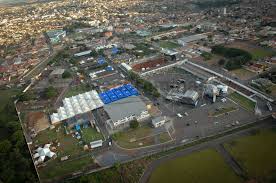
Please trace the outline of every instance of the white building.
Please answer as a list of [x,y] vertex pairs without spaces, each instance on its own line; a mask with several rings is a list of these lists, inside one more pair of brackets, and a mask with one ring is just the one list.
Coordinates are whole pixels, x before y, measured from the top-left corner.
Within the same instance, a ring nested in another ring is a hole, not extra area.
[[92,149],[94,148],[101,147],[103,143],[103,141],[102,140],[98,140],[96,141],[90,142],[90,145]]
[[160,116],[158,117],[157,117],[153,119],[152,120],[152,125],[156,128],[157,128],[165,124],[166,120],[166,117],[164,116]]

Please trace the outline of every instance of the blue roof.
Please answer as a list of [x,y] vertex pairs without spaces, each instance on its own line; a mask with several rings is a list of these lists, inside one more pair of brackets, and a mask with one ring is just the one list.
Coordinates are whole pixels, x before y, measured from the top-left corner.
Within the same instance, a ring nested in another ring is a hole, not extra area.
[[131,96],[133,96],[133,95],[137,96],[139,95],[139,91],[134,87],[130,84],[126,84],[119,87],[113,88],[104,92],[100,93],[99,95],[104,104],[108,104],[115,101]]
[[79,124],[78,123],[76,126],[75,124],[75,128],[78,132],[81,128]]
[[112,54],[117,54],[119,51],[117,47],[113,47],[112,50]]
[[105,61],[104,57],[100,56],[98,59],[97,63],[98,61],[98,65],[99,63],[101,65],[105,63]]
[[113,69],[113,67],[112,66],[108,66],[104,69],[107,71],[112,71]]

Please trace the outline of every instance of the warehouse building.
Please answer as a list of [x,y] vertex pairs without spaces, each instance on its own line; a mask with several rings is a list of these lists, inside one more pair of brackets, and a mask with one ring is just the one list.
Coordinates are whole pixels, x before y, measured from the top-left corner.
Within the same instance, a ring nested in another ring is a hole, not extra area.
[[108,122],[109,126],[113,129],[120,127],[127,127],[129,126],[129,122],[135,119],[140,122],[141,121],[149,117],[150,117],[150,115],[147,110],[147,108],[145,104],[140,98],[140,97],[133,95],[135,96],[130,96],[126,98],[124,98],[120,100],[115,101],[106,105],[104,105],[104,108],[110,118]]
[[166,99],[187,104],[190,104],[196,106],[198,102],[199,96],[198,92],[197,92],[193,90],[187,90],[185,93],[181,90],[176,89],[172,89],[168,94],[166,97]]
[[207,36],[203,34],[195,34],[197,35],[186,36],[179,39],[178,40],[178,44],[183,45],[181,46],[185,46],[189,43],[197,41],[204,39],[207,39]]
[[56,78],[57,80],[57,78],[61,79],[63,74],[65,71],[65,69],[56,69],[54,70],[50,73],[49,78],[52,79]]
[[181,102],[188,104],[194,105],[196,106],[198,102],[199,96],[198,92],[197,92],[193,90],[187,90],[184,95],[182,99],[181,98]]

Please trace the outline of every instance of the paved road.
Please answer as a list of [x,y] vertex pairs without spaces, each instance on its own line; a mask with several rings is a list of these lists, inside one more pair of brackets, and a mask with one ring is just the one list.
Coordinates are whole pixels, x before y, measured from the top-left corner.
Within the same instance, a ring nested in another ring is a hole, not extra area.
[[242,177],[246,176],[245,175],[245,174],[242,168],[238,163],[232,156],[224,147],[222,144],[220,144],[215,147],[215,148],[222,156],[227,164],[233,169],[236,174]]
[[[147,183],[149,179],[151,174],[154,170],[156,168],[162,163],[166,161],[175,159],[175,158],[184,156],[190,154],[194,152],[200,151],[204,149],[217,147],[220,144],[222,144],[233,139],[241,136],[247,134],[252,130],[254,129],[265,128],[270,128],[273,124],[274,119],[273,118],[269,118],[267,119],[259,122],[259,124],[253,127],[243,130],[234,133],[229,135],[224,136],[220,138],[209,141],[187,148],[184,149],[176,152],[160,159],[153,161],[145,171],[143,175],[140,180],[140,183]],[[233,163],[233,160],[229,160],[225,162],[232,164],[232,166],[235,166],[236,171],[240,173],[242,173],[242,171],[237,165]],[[224,154],[226,160],[227,159],[232,158],[230,157],[223,152],[221,153]]]

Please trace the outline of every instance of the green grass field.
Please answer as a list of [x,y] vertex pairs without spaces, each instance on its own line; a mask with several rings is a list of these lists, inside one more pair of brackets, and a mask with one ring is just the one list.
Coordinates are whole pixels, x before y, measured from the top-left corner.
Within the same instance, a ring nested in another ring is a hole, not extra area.
[[135,55],[138,56],[147,56],[155,53],[157,52],[153,49],[150,49],[151,47],[152,46],[144,43],[135,43],[137,44],[133,44],[137,47],[133,50]]
[[74,86],[68,89],[68,91],[66,92],[64,97],[69,97],[77,95],[81,93],[83,93],[91,90],[91,88],[87,86],[82,84],[83,85]]
[[254,51],[249,52],[251,53],[254,60],[256,60],[266,57],[272,56],[276,53],[275,52],[268,50],[260,48],[261,49],[254,49]]
[[95,128],[89,127],[90,128],[85,128],[81,129],[82,139],[83,137],[84,142],[88,144],[89,143],[93,141],[99,140],[104,138],[102,136],[101,134],[97,132]]
[[37,145],[43,145],[47,143],[54,142],[59,142],[61,146],[57,147],[57,153],[58,157],[66,156],[67,155],[71,155],[71,157],[76,157],[84,153],[83,148],[80,144],[79,146],[79,141],[70,134],[66,135],[64,131],[64,127],[60,126],[58,132],[56,132],[57,128],[51,130],[49,129],[43,130],[45,131],[40,132],[34,140],[34,143]]
[[241,69],[237,69],[230,71],[230,73],[242,80],[246,80],[251,78],[256,75],[256,74],[250,71],[243,68],[239,68]]
[[256,178],[269,177],[273,171],[275,174],[276,166],[276,157],[275,153],[276,149],[276,131],[274,130],[267,129],[251,132],[251,135],[238,139],[224,145],[226,148],[241,165],[248,174],[250,178]]
[[60,162],[59,159],[57,159],[50,161],[47,165],[47,166],[39,168],[39,174],[42,179],[51,179],[58,176],[63,176],[67,174],[73,173],[77,171],[79,171],[89,166],[91,166],[95,165],[93,160],[90,155],[82,158],[70,161],[71,160],[63,161],[65,162]]
[[153,134],[153,128],[152,128],[148,126],[143,126],[136,129],[130,129],[124,132],[117,133],[113,138],[117,143],[120,146],[124,148],[129,148],[127,149],[142,147],[153,145],[157,143],[163,143],[168,141],[171,140],[171,139],[167,132],[166,132],[156,135]]
[[177,158],[173,160],[168,161],[160,165],[153,173],[150,178],[149,183],[169,183],[167,182],[176,183],[201,183],[205,182],[216,183],[238,183],[242,182],[240,178],[235,175],[231,168],[227,166],[222,157],[214,150],[210,149],[194,153],[187,156]]
[[174,42],[170,41],[160,41],[159,43],[160,47],[167,49],[174,49],[180,47],[180,45]]
[[254,111],[255,106],[255,102],[252,101],[241,95],[236,92],[235,92],[229,95],[230,100],[231,99],[238,103],[244,108],[249,111]]

